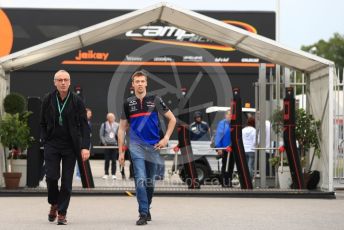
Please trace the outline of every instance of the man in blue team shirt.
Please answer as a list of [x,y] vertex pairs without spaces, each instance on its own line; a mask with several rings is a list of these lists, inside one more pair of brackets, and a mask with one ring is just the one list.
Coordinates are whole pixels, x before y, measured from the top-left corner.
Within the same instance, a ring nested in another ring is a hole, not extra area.
[[[157,167],[157,162],[159,162],[159,149],[166,146],[176,124],[176,119],[173,114],[166,105],[161,98],[155,95],[150,95],[146,92],[148,72],[142,70],[134,73],[131,78],[135,95],[125,100],[123,108],[118,133],[119,157],[119,161],[123,166],[124,162],[124,155],[125,151],[123,149],[125,133],[129,133],[129,148],[134,168],[135,185],[136,189],[136,194],[139,206],[139,220],[135,223],[138,225],[144,225],[151,220],[150,207],[152,200],[154,189],[154,183]],[[162,140],[159,133],[160,127],[158,113],[162,114],[168,120],[168,124],[166,132]]]
[[[218,148],[226,148],[230,146],[231,146],[231,136],[230,131],[231,127],[230,124],[231,118],[231,114],[229,110],[227,110],[225,115],[225,119],[222,120],[218,122],[217,128],[215,136],[215,147]],[[218,155],[222,157],[222,166],[221,170],[222,178],[222,187],[232,187],[232,183],[231,183],[234,166],[234,156],[231,152],[229,159],[228,170],[226,170],[226,166],[228,157],[228,152],[225,150],[217,150]]]

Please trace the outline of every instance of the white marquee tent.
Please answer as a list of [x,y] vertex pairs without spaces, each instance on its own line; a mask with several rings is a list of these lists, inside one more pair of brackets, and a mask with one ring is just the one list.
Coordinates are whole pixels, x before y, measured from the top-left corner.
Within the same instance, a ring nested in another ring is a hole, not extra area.
[[0,59],[0,99],[2,100],[9,89],[10,76],[10,72],[14,71],[57,56],[108,39],[139,27],[153,22],[160,21],[202,36],[221,44],[229,45],[240,51],[263,59],[282,66],[303,71],[306,75],[308,84],[307,97],[309,101],[310,112],[318,119],[322,120],[321,127],[321,158],[313,168],[318,169],[321,173],[321,178],[320,187],[327,191],[333,191],[333,105],[334,98],[333,91],[333,83],[335,72],[334,63],[330,61],[308,53],[301,51],[289,49],[275,41],[259,35],[251,33],[236,27],[192,11],[179,8],[166,3],[160,3],[150,7],[138,10],[60,37],[26,49],[11,54]]

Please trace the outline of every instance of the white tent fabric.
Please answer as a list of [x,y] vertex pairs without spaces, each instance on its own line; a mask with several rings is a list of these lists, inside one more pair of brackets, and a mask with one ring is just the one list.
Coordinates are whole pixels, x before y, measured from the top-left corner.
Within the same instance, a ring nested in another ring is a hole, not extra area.
[[249,32],[236,27],[192,11],[179,8],[166,3],[160,3],[147,8],[135,11],[89,27],[3,57],[0,61],[0,78],[6,79],[5,74],[63,54],[113,37],[144,25],[160,21],[202,36],[219,43],[231,46],[241,51],[271,62],[277,64],[299,70],[305,72],[308,79],[308,92],[307,96],[311,108],[310,110],[314,117],[322,121],[321,126],[322,129],[320,134],[322,155],[318,164],[312,169],[318,169],[321,173],[321,182],[320,187],[328,191],[333,191],[333,139],[334,135],[333,123],[334,119],[333,110],[333,93],[334,63],[330,61],[305,52],[286,48],[275,41]]
[[161,12],[161,5],[150,7],[132,12],[98,24],[86,28],[37,45],[11,54],[0,59],[0,64],[4,71],[14,71],[37,63],[72,51],[116,36],[144,25],[146,25],[157,20]]
[[72,33],[9,55],[0,59],[0,64],[5,71],[13,71],[83,47],[102,41],[147,24],[158,21],[164,22],[185,30],[208,38],[219,43],[232,46],[241,51],[266,60],[278,64],[307,72],[311,72],[334,64],[325,59],[300,51],[292,50],[284,47],[272,40],[244,30],[217,20],[192,11],[179,8],[166,3],[161,3],[141,10],[135,11]]
[[333,168],[334,144],[334,121],[335,123],[334,114],[334,101],[333,84],[335,76],[335,69],[331,66],[326,68],[316,71],[310,74],[309,78],[309,90],[307,90],[307,98],[309,102],[309,110],[313,116],[317,119],[321,121],[320,133],[319,134],[321,154],[320,160],[313,167],[321,172],[321,179],[320,183],[322,188],[327,190],[333,191]]

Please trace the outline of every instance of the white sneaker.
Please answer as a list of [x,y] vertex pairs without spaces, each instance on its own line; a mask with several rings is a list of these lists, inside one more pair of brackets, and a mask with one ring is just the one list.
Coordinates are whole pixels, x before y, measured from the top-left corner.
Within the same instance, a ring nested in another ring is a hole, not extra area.
[[39,181],[39,187],[43,188],[48,186],[46,184],[43,180],[41,181]]
[[101,178],[103,179],[107,179],[108,177],[108,175],[105,175]]
[[112,175],[112,179],[115,180],[118,178],[114,175]]

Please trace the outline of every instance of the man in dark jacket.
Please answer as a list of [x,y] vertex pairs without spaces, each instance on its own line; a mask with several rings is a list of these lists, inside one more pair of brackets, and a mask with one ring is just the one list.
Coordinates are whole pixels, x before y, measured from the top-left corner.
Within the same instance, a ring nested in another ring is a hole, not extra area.
[[194,114],[194,122],[190,124],[190,140],[195,141],[209,141],[210,139],[210,129],[208,123],[202,120],[202,114],[200,111],[196,111]]
[[[48,203],[51,205],[48,219],[51,223],[58,217],[57,224],[62,225],[67,224],[66,216],[71,194],[75,162],[77,157],[84,161],[89,158],[90,132],[86,116],[86,110],[83,101],[75,94],[69,90],[70,84],[70,76],[68,72],[63,70],[58,70],[54,77],[54,84],[57,89],[44,97],[41,110],[41,140],[44,146],[44,156],[46,168],[46,179],[48,191]],[[60,166],[62,160],[62,169],[61,186],[59,190],[58,186],[58,181],[60,177]]]

